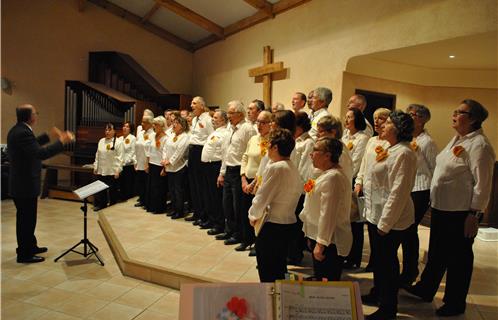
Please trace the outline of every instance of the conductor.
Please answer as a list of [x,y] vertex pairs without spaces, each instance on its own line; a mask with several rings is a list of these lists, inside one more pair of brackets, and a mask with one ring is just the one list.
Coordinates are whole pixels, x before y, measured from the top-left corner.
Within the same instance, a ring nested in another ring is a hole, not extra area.
[[35,138],[32,127],[37,123],[38,113],[33,105],[25,104],[16,108],[17,123],[9,130],[7,138],[7,149],[10,165],[9,188],[16,207],[16,233],[18,246],[17,251],[17,263],[35,263],[44,261],[44,258],[36,255],[47,251],[47,247],[38,247],[35,232],[37,216],[37,198],[40,194],[41,161],[49,158],[64,150],[62,146],[74,140],[74,135],[68,131],[62,132],[54,126],[50,133],[59,139],[48,146],[42,147],[50,141],[49,136],[45,133]]

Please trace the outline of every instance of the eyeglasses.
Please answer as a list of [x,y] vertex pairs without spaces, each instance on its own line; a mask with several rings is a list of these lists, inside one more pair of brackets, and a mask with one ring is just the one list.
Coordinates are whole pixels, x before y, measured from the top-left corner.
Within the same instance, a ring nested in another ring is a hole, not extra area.
[[455,116],[465,114],[471,115],[471,113],[467,111],[458,110],[454,110],[453,112],[453,116]]

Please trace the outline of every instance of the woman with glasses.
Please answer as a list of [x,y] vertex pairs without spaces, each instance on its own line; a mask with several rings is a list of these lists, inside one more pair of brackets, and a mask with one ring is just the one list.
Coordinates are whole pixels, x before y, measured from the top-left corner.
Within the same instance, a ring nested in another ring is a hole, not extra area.
[[417,159],[415,154],[410,147],[414,125],[411,116],[401,111],[395,111],[390,113],[389,117],[382,127],[381,137],[390,143],[388,148],[378,153],[368,175],[371,182],[371,205],[372,209],[366,219],[376,227],[376,232],[374,232],[375,244],[373,248],[375,256],[374,273],[374,286],[367,295],[361,297],[364,304],[380,306],[378,310],[365,318],[371,320],[383,320],[396,319],[397,309],[397,296],[399,285],[399,264],[397,252],[402,240],[406,236],[407,230],[414,221],[414,207],[410,195],[415,179]]
[[339,164],[339,159],[342,153],[343,145],[341,141],[333,138],[325,137],[318,139],[314,146],[311,156],[314,167],[321,171],[317,179],[308,181],[305,186],[306,196],[303,209],[299,217],[303,222],[303,230],[307,238],[308,246],[312,253],[313,261],[314,276],[318,280],[325,278],[331,281],[340,281],[344,257],[350,252],[352,237],[350,226],[349,213],[351,205],[351,183],[349,178],[344,172]]
[[257,126],[258,134],[251,137],[247,144],[246,150],[242,157],[240,173],[242,186],[242,204],[241,208],[242,214],[242,243],[234,249],[237,251],[244,251],[254,243],[254,230],[250,225],[247,217],[247,213],[252,203],[254,196],[251,183],[256,178],[256,174],[262,158],[267,154],[269,143],[270,124],[272,116],[270,112],[266,111],[261,111],[257,117],[256,124]]
[[168,185],[171,195],[172,205],[175,213],[170,217],[173,219],[178,219],[185,216],[184,209],[184,181],[187,177],[187,166],[186,168],[189,140],[189,134],[188,136],[189,127],[186,119],[179,117],[172,120],[173,134],[168,137],[163,148],[163,154],[161,163],[163,166],[162,176],[167,176]]
[[438,155],[436,159],[436,165],[431,183],[431,221],[428,260],[420,280],[415,286],[406,288],[408,292],[419,297],[425,301],[430,302],[436,293],[443,277],[446,272],[446,285],[443,299],[444,303],[435,313],[439,316],[454,316],[464,313],[466,308],[466,300],[473,270],[473,243],[478,230],[478,224],[489,201],[491,192],[493,167],[495,160],[495,153],[483,131],[482,124],[488,117],[488,112],[478,101],[467,99],[462,101],[453,114],[452,121],[452,127],[456,131],[456,135]]
[[134,131],[133,125],[128,121],[123,124],[122,130],[123,134],[119,139],[119,140],[123,147],[123,169],[119,179],[120,191],[121,196],[121,200],[127,200],[135,195],[135,171],[134,167],[136,164],[136,156],[135,151],[136,137],[130,133]]
[[121,143],[117,138],[113,123],[107,123],[105,129],[105,137],[99,140],[95,157],[94,168],[94,173],[98,179],[110,186],[108,190],[104,190],[95,195],[94,208],[94,212],[113,204],[115,204],[118,200],[118,179],[122,170],[123,158],[123,147]]

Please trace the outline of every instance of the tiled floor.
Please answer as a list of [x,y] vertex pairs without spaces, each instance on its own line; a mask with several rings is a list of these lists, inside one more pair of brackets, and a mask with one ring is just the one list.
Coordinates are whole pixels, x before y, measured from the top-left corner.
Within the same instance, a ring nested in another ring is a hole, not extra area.
[[[39,205],[37,235],[40,245],[49,246],[46,262],[32,265],[23,265],[15,263],[15,209],[13,203],[8,200],[2,202],[2,300],[2,319],[177,319],[179,295],[177,291],[122,276],[98,225],[95,213],[89,214],[89,239],[98,246],[106,264],[103,268],[92,259],[88,261],[73,253],[55,264],[52,260],[64,250],[81,240],[82,230],[82,217],[78,203],[53,200],[40,200]],[[247,256],[247,252],[237,252],[233,250],[234,246],[226,246],[192,225],[183,221],[174,221],[162,215],[151,215],[133,207],[131,201],[106,209],[105,214],[120,241],[130,257],[158,265],[205,276],[216,280],[247,282],[258,281],[255,259]],[[466,314],[455,319],[496,319],[498,315],[498,243],[477,241],[474,246],[475,260],[473,280]],[[443,284],[433,304],[420,303],[400,292],[399,319],[436,319],[433,312],[441,303]],[[361,273],[350,273],[347,278],[360,282],[361,290],[366,293],[371,285],[371,274]],[[421,228],[421,248],[427,248],[428,229]],[[365,314],[369,314],[374,308],[364,307]]]

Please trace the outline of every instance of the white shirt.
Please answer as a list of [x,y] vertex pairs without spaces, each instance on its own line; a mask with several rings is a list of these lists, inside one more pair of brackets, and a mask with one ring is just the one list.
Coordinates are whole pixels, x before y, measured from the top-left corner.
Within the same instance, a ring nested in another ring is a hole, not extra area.
[[300,175],[303,183],[305,183],[308,179],[312,177],[313,167],[311,156],[310,156],[314,146],[314,141],[311,137],[308,132],[305,132],[295,140],[295,153],[293,153],[293,157],[291,158],[298,169]]
[[205,144],[202,150],[201,159],[202,162],[212,162],[221,161],[224,153],[227,139],[229,139],[229,130],[225,127],[219,127],[209,135]]
[[352,176],[355,177],[357,176],[360,168],[361,162],[365,153],[365,149],[369,139],[369,136],[363,131],[359,131],[352,135],[348,129],[347,132],[342,136],[342,141],[345,147],[350,151],[352,160]]
[[150,141],[150,142],[146,144],[145,153],[148,159],[148,163],[159,166],[161,166],[161,163],[163,151],[167,138],[167,136],[163,135],[157,142],[155,136],[157,135],[154,133],[149,137]]
[[261,160],[267,153],[269,146],[269,142],[268,138],[263,138],[258,134],[249,139],[246,149],[242,157],[241,164],[241,168],[240,172],[241,176],[244,175],[248,178],[252,179],[256,178],[258,170]]
[[192,124],[190,132],[190,144],[197,145],[204,145],[208,137],[214,130],[211,118],[209,112],[205,112],[197,116],[192,119]]
[[148,128],[150,129],[146,131],[142,130],[138,131],[137,137],[135,143],[136,166],[136,170],[141,170],[141,171],[145,170],[145,166],[147,162],[145,150],[147,145],[151,143],[151,137],[153,136],[154,132],[152,128]]
[[417,171],[414,186],[412,192],[427,190],[429,190],[433,174],[435,168],[437,152],[437,148],[431,136],[424,130],[424,131],[417,136],[412,142],[411,145],[412,149],[416,152],[417,158]]
[[226,153],[225,153],[220,171],[221,176],[225,174],[227,166],[240,166],[241,164],[242,157],[246,149],[247,144],[250,138],[257,133],[252,124],[243,120],[234,127],[230,125],[229,133],[227,141]]
[[[447,211],[467,211],[471,209],[482,211],[487,207],[490,197],[492,183],[493,169],[495,158],[495,153],[487,138],[483,133],[482,128],[470,133],[459,139],[456,135],[441,152],[436,159],[436,165],[431,184],[431,206],[437,209]],[[458,156],[454,154],[454,147],[464,148]]]
[[99,141],[95,157],[94,166],[94,172],[100,175],[105,176],[113,176],[117,173],[120,173],[122,170],[123,154],[123,147],[121,143],[117,137],[114,142],[114,138],[109,139],[103,138],[99,140]]
[[173,126],[168,127],[165,131],[165,134],[169,137],[174,136]]
[[280,224],[292,224],[296,222],[295,210],[302,190],[302,184],[296,166],[289,160],[281,160],[283,161],[271,162],[269,163],[264,174],[262,183],[253,199],[252,204],[248,212],[248,216],[251,221],[259,220],[263,215],[264,209],[268,207],[269,213],[268,221]]
[[331,243],[336,245],[339,256],[348,256],[352,243],[352,235],[350,225],[351,194],[350,181],[342,171],[334,168],[322,172],[320,176],[315,180],[315,184],[311,192],[306,194],[304,205],[299,217],[303,222],[303,230],[306,236],[325,246],[329,246]]
[[162,158],[163,160],[167,160],[171,163],[166,167],[166,172],[176,172],[180,170],[186,166],[187,160],[187,152],[189,144],[189,137],[187,133],[182,132],[181,134],[177,136],[175,135],[167,137],[164,147],[162,150],[163,153]]
[[315,140],[317,139],[317,131],[318,133],[317,125],[318,121],[323,117],[329,115],[327,108],[323,108],[311,113],[310,117],[311,123],[311,128],[309,131],[310,136]]
[[137,161],[136,162],[135,148],[136,138],[134,135],[130,134],[126,137],[122,136],[118,138],[123,147],[123,166],[131,165],[135,165]]
[[414,223],[414,206],[410,195],[413,187],[416,171],[416,165],[417,159],[416,154],[412,151],[408,142],[400,142],[393,146],[390,146],[387,150],[388,157],[381,161],[375,161],[370,172],[366,173],[370,176],[372,186],[371,193],[371,200],[370,205],[374,208],[366,218],[371,223],[377,225],[377,228],[387,233],[391,230],[404,230]]

